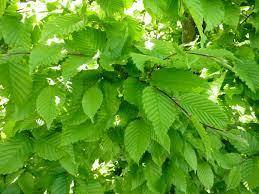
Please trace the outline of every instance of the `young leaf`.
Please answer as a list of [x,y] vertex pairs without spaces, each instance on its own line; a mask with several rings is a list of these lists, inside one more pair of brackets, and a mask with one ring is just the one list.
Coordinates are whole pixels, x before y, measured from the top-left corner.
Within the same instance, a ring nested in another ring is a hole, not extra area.
[[199,179],[203,185],[206,189],[211,189],[214,183],[214,174],[210,166],[207,162],[201,162],[203,163],[198,163],[197,170],[197,175]]
[[102,92],[99,88],[98,85],[94,85],[94,86],[85,91],[82,101],[82,106],[84,111],[86,115],[90,117],[91,121],[94,122],[94,117],[97,112],[99,109],[101,105],[103,100],[103,96]]
[[128,125],[125,131],[125,138],[124,136],[125,146],[126,150],[134,161],[138,164],[139,160],[144,152],[145,152],[150,142],[151,136],[151,130],[149,126],[142,120],[135,120]]

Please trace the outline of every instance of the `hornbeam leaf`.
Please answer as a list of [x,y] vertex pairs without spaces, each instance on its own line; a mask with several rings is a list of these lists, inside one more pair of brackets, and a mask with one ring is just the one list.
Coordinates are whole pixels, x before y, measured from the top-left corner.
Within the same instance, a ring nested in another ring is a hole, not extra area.
[[[203,9],[202,8],[204,15],[204,19],[206,23],[206,30],[210,31],[211,30],[215,27],[216,27],[221,23],[224,18],[225,11],[224,10],[224,5],[222,1],[220,0],[214,0],[210,1],[206,0],[201,0],[201,4]],[[217,14],[214,13],[216,12]]]
[[80,17],[76,15],[71,14],[69,15],[54,15],[50,17],[49,18],[47,22],[43,25],[40,41],[44,41],[48,39],[48,38],[52,38],[55,35],[59,35],[61,36],[66,35],[75,31],[77,31],[81,29],[84,25],[84,23]]
[[161,89],[171,93],[179,91],[180,92],[188,92],[193,91],[198,88],[204,88],[204,89],[208,88],[208,84],[205,81],[191,73],[191,72],[173,68],[164,68],[156,71],[152,74],[152,79],[151,84]]
[[102,92],[98,87],[98,85],[95,85],[89,89],[85,91],[82,101],[82,106],[84,111],[86,115],[90,117],[91,121],[94,122],[94,117],[101,105],[103,100],[103,96]]
[[54,88],[48,87],[47,87],[43,89],[39,95],[36,101],[36,105],[37,111],[43,118],[46,122],[48,129],[51,125],[53,120],[55,119],[57,112],[56,104],[55,99],[55,93]]
[[245,60],[243,61],[236,61],[234,68],[235,73],[239,76],[241,80],[245,82],[246,84],[254,93],[259,90],[259,66],[255,61],[251,60]]
[[0,0],[0,17],[3,15],[6,7],[6,0]]
[[[167,133],[167,132],[169,128],[175,120],[176,119],[177,111],[175,106],[171,99],[165,95],[154,88],[152,87],[146,87],[143,91],[142,99],[143,103],[143,107],[148,119],[152,122],[154,128],[155,134],[155,135],[159,141],[159,143],[165,141],[169,143],[167,139],[169,139]],[[166,145],[168,146],[164,146],[167,151],[170,146]]]
[[25,162],[28,158],[32,150],[32,146],[29,140],[25,139],[25,137],[18,136],[18,137],[11,138],[11,139],[5,142],[0,142],[0,174],[7,174],[12,173],[16,171],[20,168],[22,168]]
[[194,150],[190,144],[186,142],[185,144],[184,151],[184,157],[187,162],[194,171],[198,170],[197,169],[197,158],[196,154]]
[[227,188],[229,189],[233,189],[237,187],[240,183],[241,179],[241,174],[240,169],[239,167],[235,167],[231,169],[228,176],[226,180]]
[[214,183],[214,175],[212,170],[210,166],[207,162],[201,162],[203,163],[198,163],[197,171],[197,175],[199,179],[203,185],[206,189],[211,189]]
[[229,122],[228,117],[224,112],[224,110],[218,105],[214,103],[204,96],[199,94],[191,93],[188,93],[181,95],[179,99],[181,105],[190,115],[194,115],[198,120],[204,124],[214,127],[223,128],[223,129],[227,126],[228,122]]
[[130,155],[133,160],[137,163],[139,162],[139,160],[144,152],[145,152],[150,142],[151,136],[151,130],[149,126],[142,120],[135,120],[128,125],[125,131],[125,138],[124,136],[125,142],[125,146],[126,150]]

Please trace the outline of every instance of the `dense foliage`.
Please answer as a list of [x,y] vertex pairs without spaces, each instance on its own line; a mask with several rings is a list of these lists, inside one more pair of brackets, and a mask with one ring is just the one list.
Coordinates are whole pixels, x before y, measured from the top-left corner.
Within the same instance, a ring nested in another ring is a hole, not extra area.
[[180,194],[217,193],[240,194],[259,192],[259,2],[255,0],[127,0],[79,0],[37,1],[0,0],[0,160],[0,192],[4,194],[36,194],[40,193],[63,194],[69,193],[82,194],[116,193],[123,194],[154,194],[175,193]]

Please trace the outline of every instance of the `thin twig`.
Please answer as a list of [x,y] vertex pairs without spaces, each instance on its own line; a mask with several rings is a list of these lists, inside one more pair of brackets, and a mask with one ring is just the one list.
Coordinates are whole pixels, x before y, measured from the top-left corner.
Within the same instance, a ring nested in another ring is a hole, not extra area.
[[223,61],[223,58],[216,57],[211,55],[199,53],[197,53],[189,51],[189,52],[186,53],[188,54],[195,55],[204,57],[211,58],[217,61],[217,62],[221,62],[220,64],[227,69],[228,69],[233,72],[234,72],[233,67],[227,64],[226,61]]
[[[158,90],[172,100],[177,107],[180,108],[183,113],[191,120],[191,116],[188,111],[183,108],[180,104],[176,98],[172,97],[168,94],[162,90],[160,90],[160,89],[156,87],[157,91]],[[225,130],[218,128],[217,128],[213,126],[211,126],[202,122],[200,122],[203,126],[209,128],[214,129],[220,131],[225,131]]]
[[241,25],[247,21],[253,14],[253,12],[248,15],[246,17],[240,24]]

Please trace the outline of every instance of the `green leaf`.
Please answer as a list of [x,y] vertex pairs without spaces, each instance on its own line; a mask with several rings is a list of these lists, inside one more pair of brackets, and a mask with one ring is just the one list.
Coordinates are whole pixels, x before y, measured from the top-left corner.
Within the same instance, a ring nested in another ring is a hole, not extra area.
[[255,61],[251,60],[246,60],[242,61],[236,61],[234,68],[235,73],[239,76],[241,80],[245,82],[248,87],[255,93],[258,89],[259,91],[259,66]]
[[168,156],[168,152],[158,143],[156,141],[152,141],[148,149],[149,152],[151,153],[152,159],[158,166],[162,166],[162,165],[165,161]]
[[6,0],[0,0],[0,17],[3,15],[6,7]]
[[63,175],[60,175],[56,178],[55,179],[52,185],[51,186],[51,193],[56,194],[64,194],[68,193],[69,186],[67,180],[67,176],[66,178],[65,174],[61,174]]
[[23,137],[18,136],[18,137],[11,138],[11,139],[5,142],[0,142],[0,174],[7,174],[12,173],[23,167],[24,164],[32,150],[32,146],[30,142],[26,139]]
[[66,126],[63,128],[62,135],[61,144],[64,145],[68,145],[72,143],[79,142],[77,141],[84,140],[90,142],[96,141],[99,139],[100,135],[100,129],[98,130],[97,131],[95,127],[100,125],[105,124],[99,121],[101,123],[96,122],[96,126],[89,120],[84,123],[80,124],[81,125]]
[[166,133],[176,118],[176,108],[171,99],[162,93],[152,87],[146,87],[143,91],[142,99],[143,103],[143,106],[148,119],[152,122],[153,125],[155,130],[161,131]]
[[35,178],[31,173],[27,172],[26,172],[24,173],[19,177],[18,182],[19,185],[22,190],[25,194],[29,194],[34,192],[35,180],[34,182]]
[[124,136],[125,146],[126,150],[134,161],[138,164],[139,160],[144,152],[145,152],[150,142],[151,136],[151,131],[149,126],[142,120],[134,120],[136,121],[132,121],[127,127],[125,131],[125,138]]
[[0,20],[1,29],[2,31],[3,37],[6,43],[12,48],[19,48],[26,51],[30,49],[31,45],[31,41],[30,26],[23,23],[16,17],[8,16],[3,16]]
[[57,114],[57,109],[55,100],[56,98],[55,92],[53,87],[47,87],[43,89],[37,98],[36,103],[37,112],[42,116],[46,123],[48,128],[51,126],[52,122],[55,118]]
[[211,0],[213,1],[205,0],[201,0],[202,9],[203,11],[204,19],[206,23],[206,30],[210,31],[211,30],[216,27],[221,23],[224,18],[224,13],[225,15],[224,9],[224,5],[222,1],[220,0]]
[[205,80],[203,80],[197,76],[188,71],[181,70],[172,68],[165,68],[155,71],[152,75],[152,77],[151,84],[157,87],[162,90],[164,90],[171,93],[178,92],[187,92],[194,91],[200,88],[208,88],[208,86]]
[[142,103],[141,98],[142,96],[142,92],[144,88],[144,84],[142,83],[136,79],[135,78],[129,77],[129,78],[125,80],[123,85],[124,93],[124,99],[130,103],[139,107],[141,107]]
[[200,34],[201,36],[203,33],[202,25],[203,21],[203,11],[202,7],[201,2],[200,0],[184,0],[183,2],[185,6],[186,6],[190,13],[197,27]]
[[211,189],[214,183],[214,175],[212,170],[210,166],[207,162],[201,162],[203,163],[198,163],[197,171],[197,175],[199,179],[203,186],[207,189]]
[[[158,192],[157,189],[157,188],[159,184],[159,180],[162,175],[162,168],[154,163],[152,160],[148,160],[144,168],[144,175],[147,182],[147,185],[150,190],[154,192]],[[161,190],[161,187],[160,188]]]
[[208,56],[222,59],[236,60],[237,59],[234,54],[230,51],[225,49],[205,48],[207,49],[203,48],[200,48],[202,49],[195,49],[190,52],[192,54],[196,54],[201,56],[199,57],[203,57],[207,58]]
[[259,173],[258,175],[259,167],[259,157],[255,157],[251,159],[247,159],[241,163],[240,167],[241,169],[241,174],[242,180],[246,181],[248,184],[249,188],[254,189],[252,188],[257,188],[259,185]]
[[105,33],[99,30],[93,29],[95,28],[89,28],[89,27],[77,32],[75,32],[72,34],[73,40],[70,40],[66,41],[66,48],[74,52],[78,52],[83,54],[87,56],[93,57],[98,51],[102,51],[106,42],[106,37]]
[[69,15],[54,15],[50,17],[49,18],[47,22],[43,25],[40,41],[44,41],[48,39],[53,37],[54,35],[61,36],[67,35],[75,31],[77,31],[84,27],[84,23],[80,17],[76,15],[71,14]]
[[93,180],[88,182],[82,181],[80,180],[78,183],[76,191],[77,194],[102,194],[104,193],[104,189],[100,183],[96,180]]
[[[142,99],[143,105],[144,110],[147,117],[152,123],[154,128],[155,133],[157,137],[160,141],[158,142],[164,141],[167,135],[167,132],[169,128],[172,124],[176,118],[177,111],[175,106],[170,98],[165,95],[152,87],[146,87],[143,91]],[[165,148],[168,150],[168,147]]]
[[143,168],[133,166],[135,167],[132,171],[132,176],[134,177],[131,182],[132,186],[131,189],[133,190],[137,188],[145,183],[145,179],[144,175]]
[[188,93],[181,95],[179,99],[181,105],[190,115],[194,115],[198,120],[204,124],[214,127],[223,128],[225,128],[229,122],[228,117],[224,112],[224,110],[218,105],[214,103],[207,98],[203,95],[192,93]]
[[194,150],[190,144],[186,142],[185,144],[184,151],[184,157],[186,161],[195,172],[197,169],[197,158],[196,154]]
[[122,13],[124,9],[124,1],[122,0],[115,0],[111,1],[107,0],[97,0],[97,2],[100,6],[105,12],[108,16],[111,16],[115,14],[116,13]]
[[32,78],[30,77],[28,65],[25,64],[19,61],[10,61],[10,63],[6,64],[0,64],[0,71],[3,70],[1,74],[1,76],[5,77],[6,84],[10,91],[15,104],[20,105],[22,105],[26,103],[31,93],[32,85]]
[[227,188],[228,190],[236,188],[240,183],[241,179],[241,172],[239,167],[235,167],[231,169],[226,179]]
[[173,185],[181,191],[185,193],[187,188],[187,184],[186,175],[184,171],[180,168],[174,165],[173,169],[172,170],[172,181]]
[[56,64],[62,59],[65,57],[65,52],[61,49],[63,48],[62,45],[58,44],[52,46],[42,45],[38,46],[33,48],[31,53],[29,61],[31,73],[32,72],[38,67],[41,66],[48,66],[52,64]]
[[234,28],[235,30],[237,26],[239,21],[240,15],[240,9],[237,5],[229,3],[228,2],[225,6],[225,14],[223,22],[228,25]]
[[197,117],[192,116],[191,119],[192,122],[199,135],[201,138],[204,145],[204,147],[206,151],[206,155],[207,159],[210,159],[211,157],[211,150],[212,152],[211,142],[206,130],[205,129],[196,118]]
[[133,61],[137,68],[138,69],[143,72],[144,72],[144,71],[146,64],[147,63],[151,63],[153,65],[157,63],[158,64],[166,64],[164,63],[166,62],[161,59],[153,56],[145,55],[137,53],[131,53],[130,55]]
[[155,16],[159,19],[161,19],[167,17],[171,20],[176,18],[178,14],[178,1],[176,0],[165,0],[161,1],[151,0],[144,0],[143,2],[146,10],[153,16]]
[[76,176],[78,172],[78,164],[76,162],[71,156],[67,155],[67,156],[61,158],[59,161],[61,165],[65,170],[71,174],[71,175]]
[[110,115],[111,116],[115,115],[119,109],[120,103],[120,99],[118,97],[119,94],[118,93],[119,88],[118,84],[115,83],[105,82],[104,81],[102,89],[104,98],[103,97],[103,102],[105,109]]
[[50,135],[52,136],[47,136],[40,139],[35,142],[35,151],[37,155],[47,160],[54,161],[59,159],[63,156],[66,155],[60,146],[61,140],[61,135],[57,133],[55,134]]
[[89,118],[90,116],[91,121],[94,122],[94,117],[97,112],[99,109],[101,105],[103,100],[103,96],[102,92],[99,88],[98,85],[94,85],[94,86],[86,90],[83,97],[82,102],[82,106],[85,113]]
[[62,77],[63,75],[64,79],[68,79],[74,76],[80,71],[79,68],[81,66],[84,64],[87,64],[89,60],[87,57],[77,56],[69,56],[62,64]]

